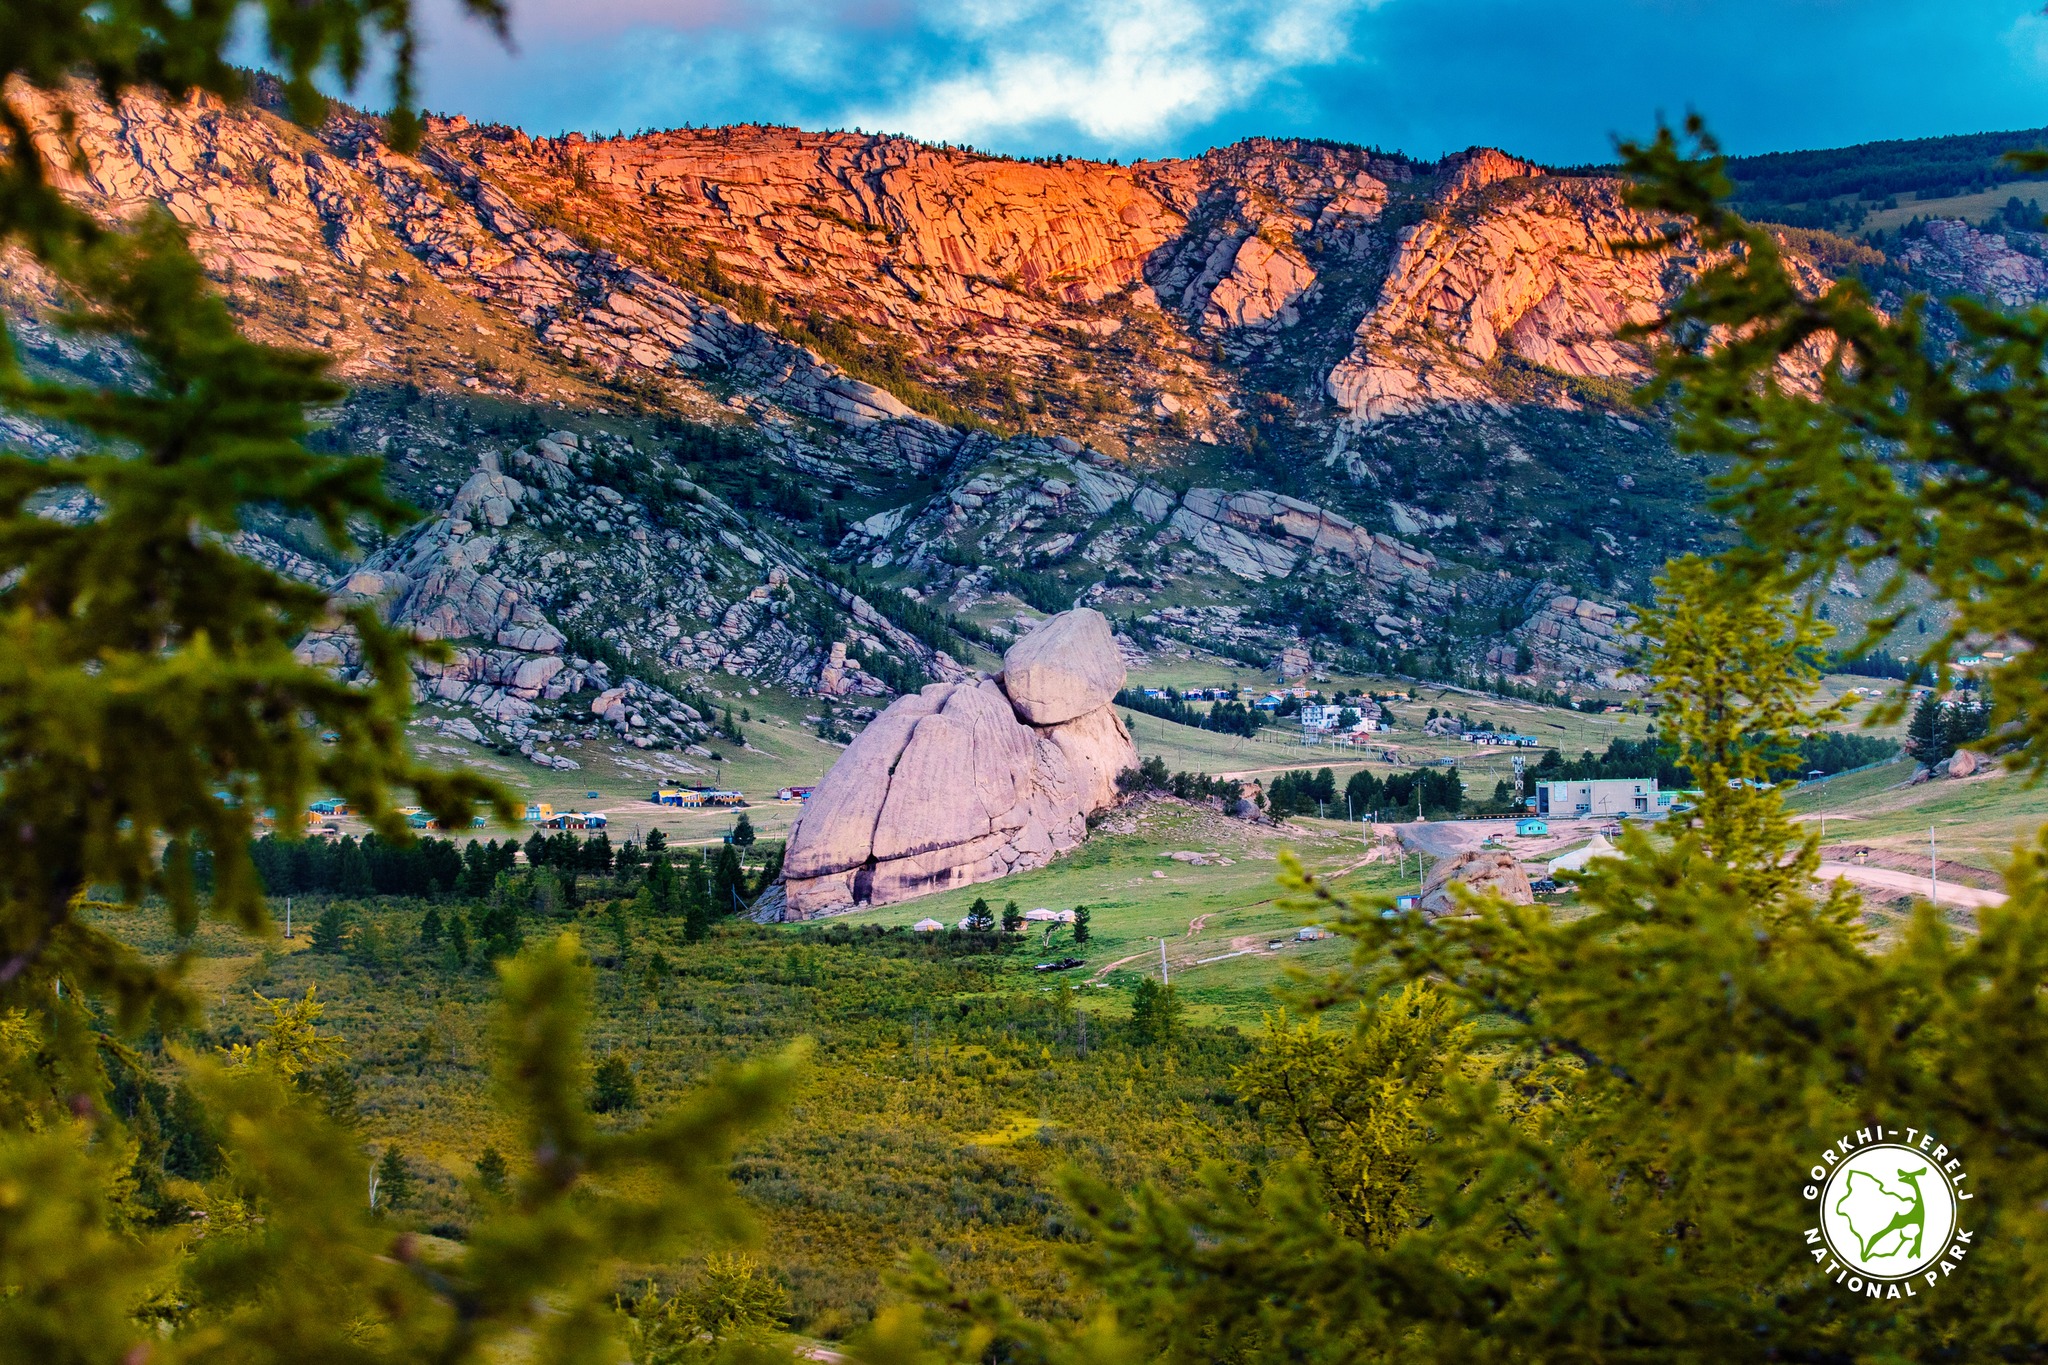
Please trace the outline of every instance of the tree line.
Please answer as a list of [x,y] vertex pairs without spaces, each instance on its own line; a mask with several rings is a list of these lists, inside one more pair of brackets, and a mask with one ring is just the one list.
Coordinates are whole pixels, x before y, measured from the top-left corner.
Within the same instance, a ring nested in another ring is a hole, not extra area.
[[1228,812],[1243,796],[1243,782],[1233,779],[1219,779],[1205,773],[1176,772],[1169,774],[1164,758],[1154,755],[1145,759],[1136,767],[1122,770],[1116,777],[1118,792],[1128,795],[1149,792],[1167,794],[1188,801],[1220,800]]
[[1115,695],[1114,704],[1164,720],[1202,730],[1245,737],[1253,737],[1266,721],[1259,709],[1235,700],[1218,701],[1205,711],[1174,697],[1150,698],[1140,689],[1124,688]]

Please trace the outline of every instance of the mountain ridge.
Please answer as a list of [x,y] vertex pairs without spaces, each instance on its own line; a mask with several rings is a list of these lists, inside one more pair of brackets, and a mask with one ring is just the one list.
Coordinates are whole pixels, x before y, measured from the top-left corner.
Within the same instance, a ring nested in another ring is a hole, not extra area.
[[[339,107],[320,129],[299,129],[260,107],[134,97],[111,109],[78,90],[69,100],[84,161],[65,188],[110,220],[160,204],[175,217],[252,334],[325,351],[357,390],[325,438],[336,448],[380,450],[401,490],[438,514],[355,565],[336,562],[299,528],[252,528],[252,549],[461,644],[459,660],[420,688],[534,756],[554,730],[701,747],[708,721],[681,693],[722,671],[805,690],[876,697],[966,669],[970,634],[998,648],[1031,614],[1087,601],[1117,615],[1126,648],[1203,651],[1244,662],[1515,677],[1527,685],[1624,688],[1627,608],[1669,553],[1713,544],[1719,526],[1701,512],[1706,464],[1672,452],[1657,419],[1626,401],[1649,357],[1617,329],[1652,318],[1703,261],[1626,204],[1617,180],[1555,173],[1488,148],[1427,164],[1334,143],[1254,139],[1183,161],[1027,163],[885,137],[734,126],[591,141],[434,118],[416,155],[392,153],[376,120]],[[31,356],[56,370],[113,365],[34,321],[47,289],[17,259],[5,275]],[[624,685],[570,639],[613,650],[666,698],[635,728],[614,702],[577,714],[578,694]],[[1912,270],[1990,269],[1994,247],[1958,237]],[[63,110],[31,98],[39,138],[55,152]],[[1787,238],[1814,284],[1842,266]],[[888,617],[933,612],[922,638]],[[2004,263],[2003,288],[2031,288],[2032,275]],[[347,667],[345,644],[309,645]],[[857,570],[881,606],[846,588]]]

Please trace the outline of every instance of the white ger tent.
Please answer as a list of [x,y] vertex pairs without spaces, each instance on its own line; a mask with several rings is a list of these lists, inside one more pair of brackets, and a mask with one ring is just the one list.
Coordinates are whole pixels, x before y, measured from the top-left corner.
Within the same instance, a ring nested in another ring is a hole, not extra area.
[[1597,858],[1621,856],[1618,851],[1603,835],[1595,834],[1591,841],[1585,846],[1552,860],[1548,864],[1548,871],[1553,877],[1561,871],[1579,872],[1585,869],[1591,861]]

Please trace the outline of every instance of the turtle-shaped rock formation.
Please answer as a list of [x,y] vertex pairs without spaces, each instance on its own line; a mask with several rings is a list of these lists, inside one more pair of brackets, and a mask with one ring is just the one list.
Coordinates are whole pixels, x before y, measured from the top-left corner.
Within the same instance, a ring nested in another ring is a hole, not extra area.
[[787,918],[800,919],[897,902],[1043,865],[1083,841],[1087,815],[1116,801],[1116,775],[1139,761],[1131,738],[1110,704],[1126,675],[1107,620],[1094,610],[1078,609],[1052,617],[1007,651],[1002,675],[971,682],[935,684],[900,698],[858,736],[814,791],[790,840],[784,867]]

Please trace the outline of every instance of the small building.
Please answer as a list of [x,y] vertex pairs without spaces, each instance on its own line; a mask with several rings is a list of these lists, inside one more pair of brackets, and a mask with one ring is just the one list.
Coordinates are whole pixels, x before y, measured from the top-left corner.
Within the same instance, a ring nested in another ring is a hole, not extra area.
[[1548,835],[1549,829],[1547,821],[1539,818],[1525,818],[1517,821],[1516,828],[1516,835],[1527,837]]
[[782,788],[778,792],[777,797],[778,801],[787,802],[803,802],[808,800],[815,788],[811,786],[791,786]]
[[1329,938],[1329,933],[1325,928],[1318,926],[1306,926],[1298,929],[1295,937],[1297,941],[1314,941]]
[[1464,731],[1460,736],[1463,741],[1474,745],[1512,747],[1538,747],[1539,741],[1536,737],[1481,729]]
[[1636,778],[1538,782],[1536,786],[1535,813],[1540,816],[1564,816],[1599,817],[1651,812],[1668,808],[1668,802],[1660,804],[1657,778]]
[[1025,921],[1055,923],[1074,923],[1076,916],[1072,909],[1057,911],[1041,907],[1024,912],[1022,917]]
[[608,817],[602,813],[590,812],[569,811],[561,813],[552,823],[555,827],[567,830],[591,829],[602,830],[608,826]]
[[913,932],[924,933],[943,931],[946,926],[941,922],[932,918],[925,918],[915,923],[912,927]]
[[399,812],[404,815],[410,828],[417,830],[437,829],[438,827],[429,814],[420,808],[406,808]]
[[545,823],[553,819],[555,813],[551,803],[534,801],[527,803],[524,819],[529,823]]
[[338,798],[327,798],[311,803],[308,809],[310,813],[326,818],[346,816],[350,814],[350,807],[346,801]]
[[710,806],[738,806],[746,804],[743,794],[738,791],[696,787],[658,788],[649,799],[656,804],[672,808],[695,809]]

